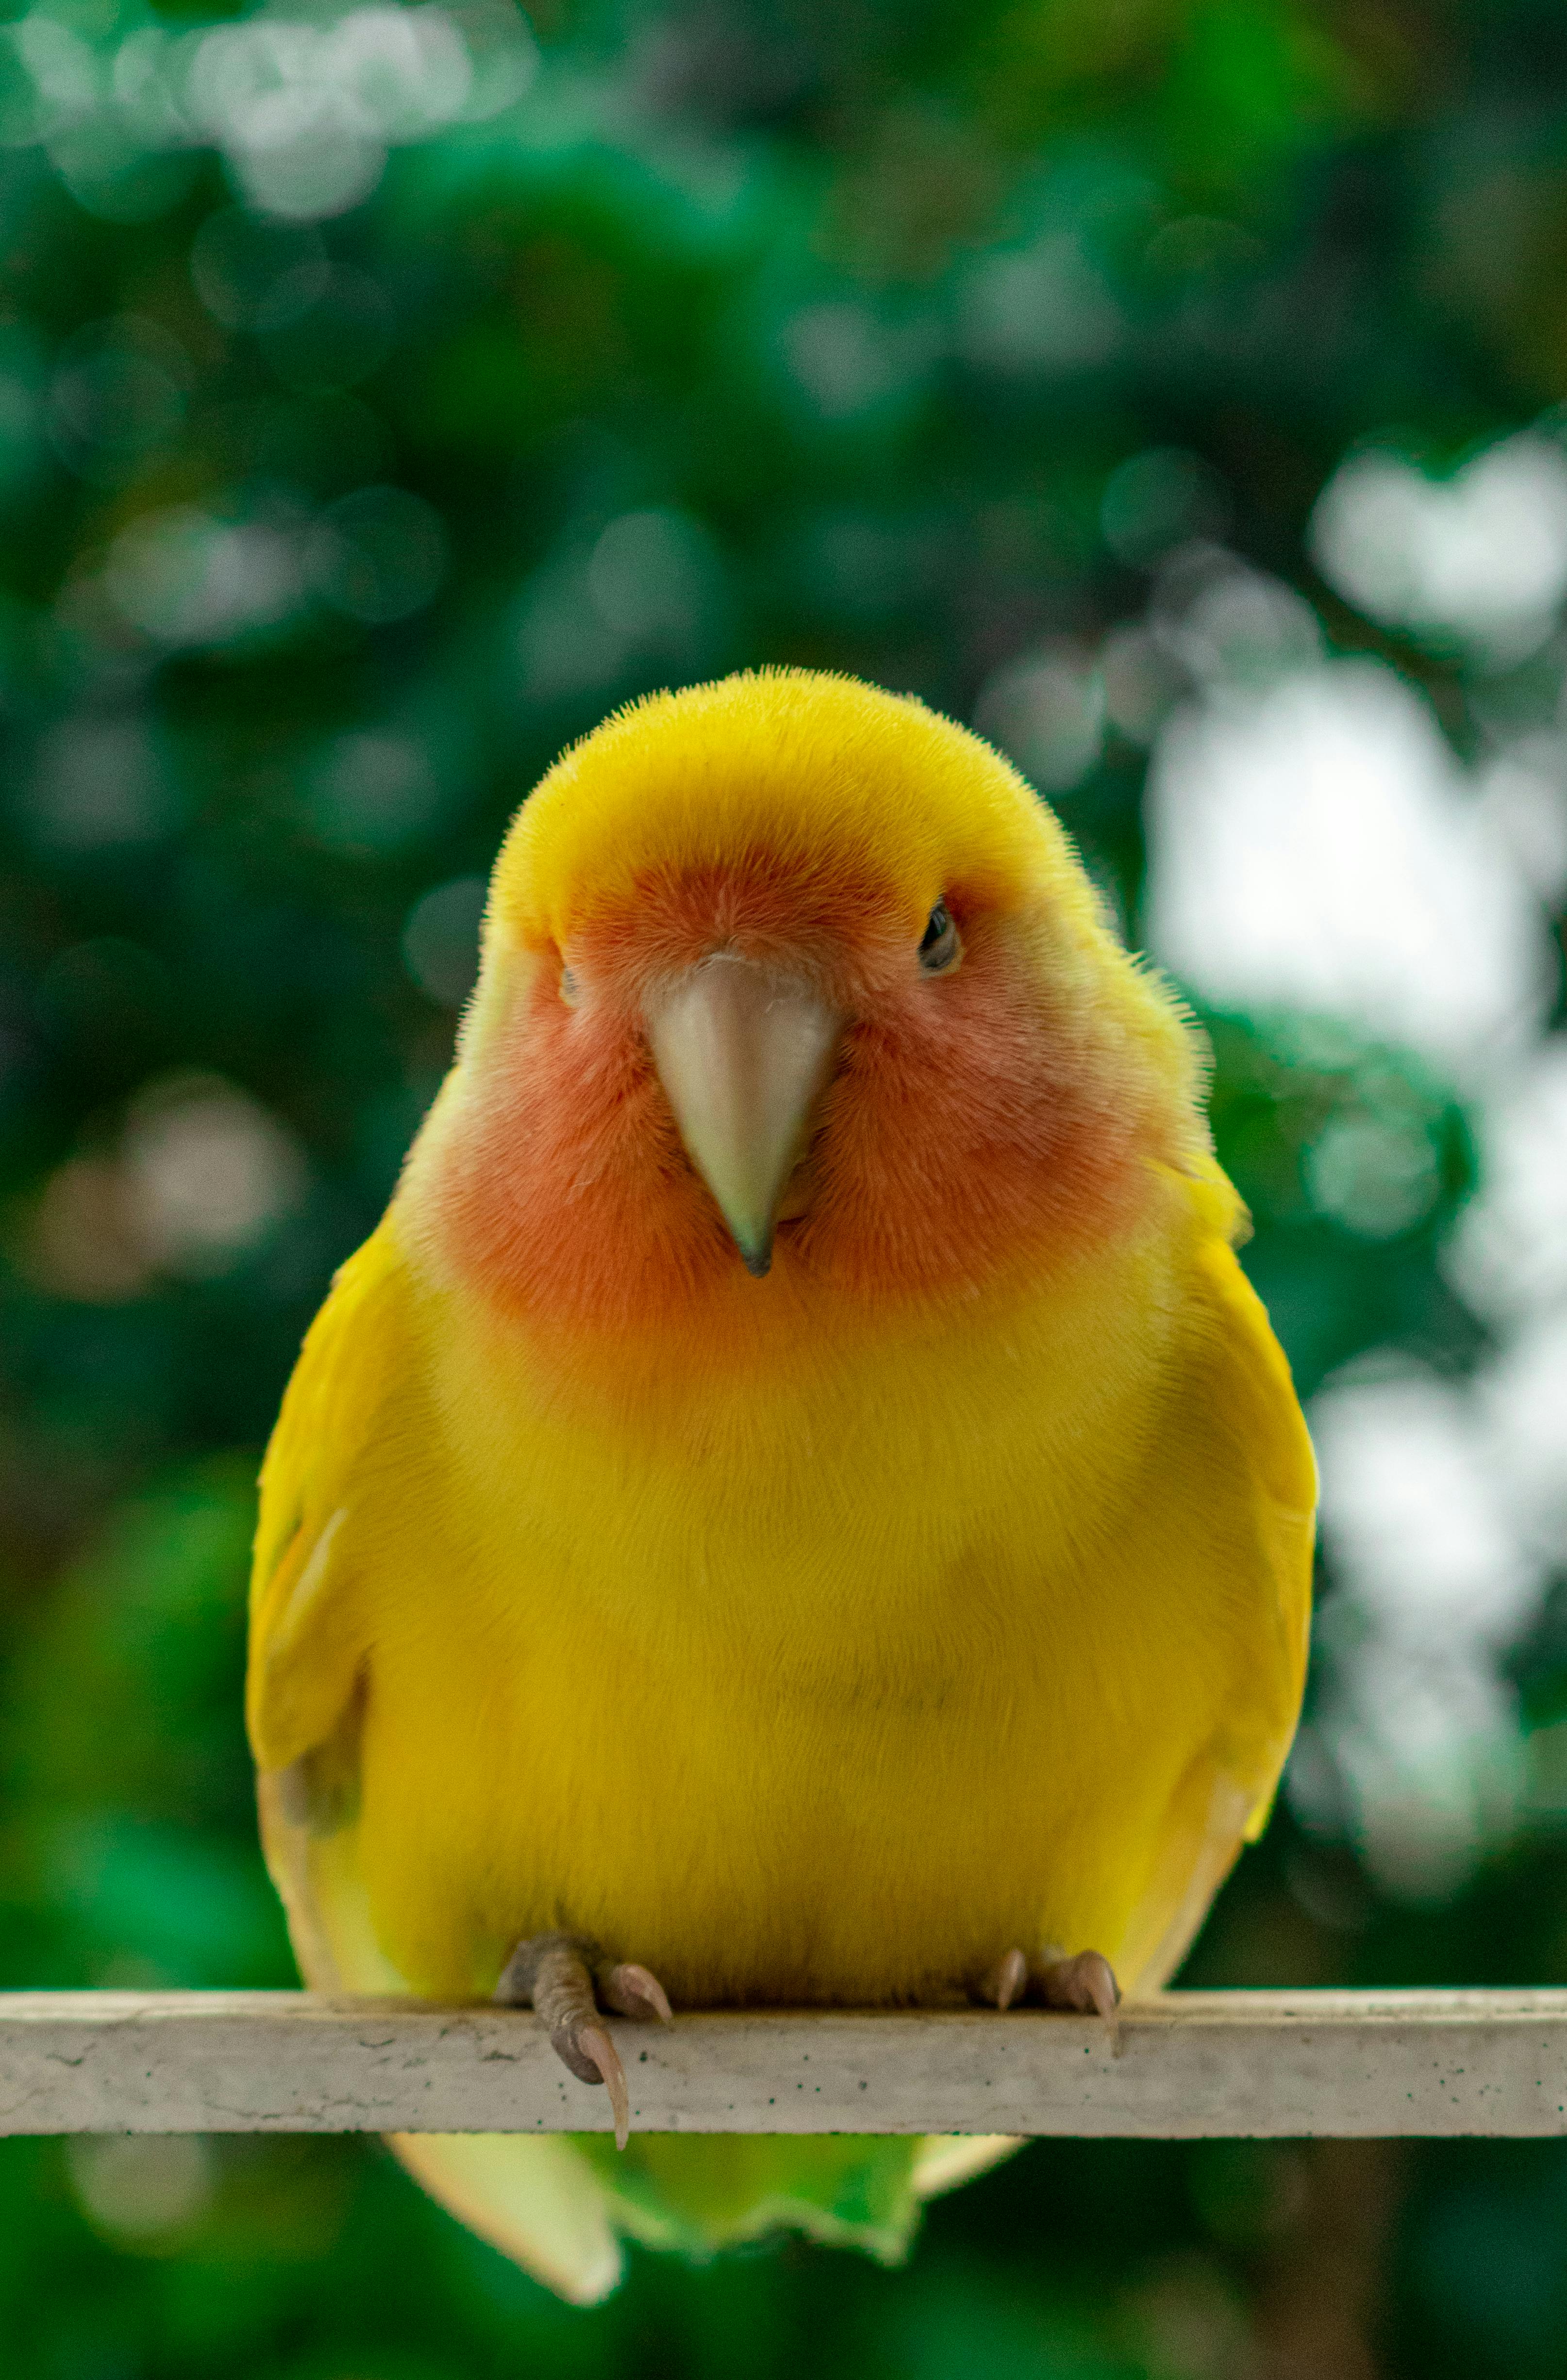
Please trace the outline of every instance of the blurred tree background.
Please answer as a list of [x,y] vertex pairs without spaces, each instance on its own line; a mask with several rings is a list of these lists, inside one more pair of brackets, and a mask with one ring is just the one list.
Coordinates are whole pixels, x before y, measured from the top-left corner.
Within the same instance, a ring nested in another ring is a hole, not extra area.
[[[256,1848],[239,1711],[245,1562],[256,1461],[299,1338],[334,1268],[373,1224],[450,1052],[487,868],[510,811],[562,745],[638,690],[777,660],[856,671],[978,723],[1057,802],[1127,931],[1179,977],[1213,1034],[1215,1133],[1257,1225],[1248,1255],[1307,1395],[1326,1476],[1324,1597],[1309,1714],[1277,1819],[1220,1901],[1186,1979],[1241,1984],[1567,1982],[1567,1083],[1557,932],[1567,887],[1567,18],[1534,0],[577,0],[265,7],[230,19],[144,0],[48,0],[0,24],[0,1981],[10,1985],[284,1985],[293,1971]],[[606,2308],[566,2312],[425,2204],[373,2143],[109,2140],[0,2143],[0,2337],[30,2380],[423,2380],[817,2372],[875,2380],[1316,2380],[1567,2374],[1567,2144],[1042,2144],[933,2211],[905,2273],[790,2247],[691,2271],[642,2259]]]

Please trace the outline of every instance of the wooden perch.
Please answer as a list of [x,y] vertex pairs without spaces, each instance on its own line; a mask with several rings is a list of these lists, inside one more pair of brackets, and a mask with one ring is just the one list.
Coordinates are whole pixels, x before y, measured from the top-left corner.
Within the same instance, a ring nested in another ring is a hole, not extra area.
[[[759,2012],[684,2015],[668,2030],[613,2021],[630,2082],[633,2129],[656,2131],[1008,2133],[1066,2136],[1549,2135],[1567,2132],[1567,1991],[1176,1992],[1124,2010],[1115,2049],[1099,2021],[1039,2011]],[[0,1993],[0,2132],[146,2132],[552,2131],[609,2129],[607,2096],[565,2073],[529,2012],[283,1993]]]

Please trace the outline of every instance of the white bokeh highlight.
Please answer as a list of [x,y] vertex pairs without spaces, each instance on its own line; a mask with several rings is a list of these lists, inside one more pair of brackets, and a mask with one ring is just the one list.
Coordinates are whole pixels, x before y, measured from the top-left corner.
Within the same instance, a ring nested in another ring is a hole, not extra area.
[[1524,431],[1487,447],[1449,479],[1435,480],[1393,453],[1368,451],[1351,455],[1330,480],[1315,508],[1309,535],[1313,554],[1328,583],[1371,616],[1430,638],[1454,638],[1498,663],[1515,661],[1537,647],[1549,633],[1567,589],[1567,455],[1552,439]]
[[149,152],[180,153],[212,144],[221,151],[240,197],[258,212],[285,221],[310,222],[344,212],[374,190],[393,149],[416,143],[455,123],[492,118],[528,92],[539,72],[539,53],[525,17],[506,0],[466,0],[461,11],[371,0],[371,5],[303,14],[266,6],[240,20],[183,30],[141,22],[118,39],[112,11],[92,40],[38,8],[0,29],[10,68],[0,92],[0,149],[43,145],[71,188],[96,208],[106,188]]
[[1501,826],[1474,796],[1424,700],[1392,671],[1371,662],[1327,662],[1257,692],[1211,694],[1178,712],[1159,746],[1148,793],[1149,879],[1144,917],[1149,947],[1183,980],[1216,1007],[1284,1006],[1342,1017],[1375,1036],[1409,1046],[1464,1075],[1532,1036],[1554,990],[1554,963],[1541,904]]

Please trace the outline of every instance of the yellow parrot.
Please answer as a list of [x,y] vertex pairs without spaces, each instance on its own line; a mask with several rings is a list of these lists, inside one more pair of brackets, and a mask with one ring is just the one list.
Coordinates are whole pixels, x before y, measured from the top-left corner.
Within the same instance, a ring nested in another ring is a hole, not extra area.
[[[494,868],[480,977],[453,1065],[372,1238],[342,1269],[301,1354],[264,1465],[252,1596],[249,1723],[268,1857],[310,1984],[322,1987],[533,2001],[567,2066],[609,2089],[623,2144],[626,2087],[604,2011],[664,2020],[682,2006],[1026,1999],[1111,2011],[1171,1974],[1244,1840],[1263,1823],[1290,1742],[1303,1685],[1316,1474],[1291,1382],[1264,1313],[1232,1254],[1244,1210],[1218,1167],[1203,1118],[1200,1039],[1160,980],[1117,941],[1062,827],[991,748],[909,698],[791,669],[661,695],[614,715],[548,773],[520,810]],[[589,2302],[614,2286],[625,2235],[699,2253],[783,2223],[889,2257],[903,2249],[920,2197],[1002,2150],[1005,2143],[635,2137],[624,2155],[599,2136],[407,2137],[398,2152],[436,2198],[563,2294]]]

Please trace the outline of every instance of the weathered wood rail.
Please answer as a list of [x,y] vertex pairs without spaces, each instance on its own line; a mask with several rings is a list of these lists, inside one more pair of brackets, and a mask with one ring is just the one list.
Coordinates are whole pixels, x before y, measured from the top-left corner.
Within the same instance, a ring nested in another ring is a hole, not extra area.
[[[1567,2134],[1567,1991],[1478,1991],[1171,1993],[1124,2010],[1114,2046],[1099,2021],[1037,2011],[697,2013],[664,2028],[613,2022],[630,2083],[633,2129],[663,2131],[804,2132],[831,2131],[1144,2137]],[[608,2130],[608,2098],[565,2073],[529,2012],[288,1993],[0,1993],[0,2133],[167,2132],[533,2131]]]

